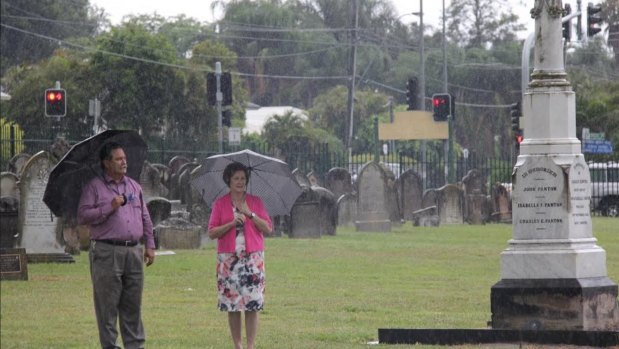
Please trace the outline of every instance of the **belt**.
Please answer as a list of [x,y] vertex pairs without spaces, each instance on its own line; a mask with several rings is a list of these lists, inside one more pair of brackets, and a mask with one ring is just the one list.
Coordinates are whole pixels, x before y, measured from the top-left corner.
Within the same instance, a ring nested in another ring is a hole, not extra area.
[[92,241],[108,244],[117,246],[121,246],[132,247],[137,245],[139,241],[127,240],[116,240],[106,239],[103,239],[99,240],[94,240]]

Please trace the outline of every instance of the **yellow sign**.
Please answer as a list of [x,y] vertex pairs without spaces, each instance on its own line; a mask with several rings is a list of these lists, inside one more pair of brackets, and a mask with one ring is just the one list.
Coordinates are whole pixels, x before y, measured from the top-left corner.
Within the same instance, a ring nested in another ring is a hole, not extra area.
[[435,122],[431,112],[421,111],[405,111],[395,113],[393,123],[383,123],[379,124],[379,140],[427,140],[448,139],[448,122]]

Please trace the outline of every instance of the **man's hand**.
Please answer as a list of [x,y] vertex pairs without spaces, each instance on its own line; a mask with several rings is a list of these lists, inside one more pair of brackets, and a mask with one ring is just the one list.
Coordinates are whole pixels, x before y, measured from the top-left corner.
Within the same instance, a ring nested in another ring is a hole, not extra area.
[[113,211],[117,209],[125,203],[125,199],[123,195],[118,195],[114,197],[111,204],[112,204]]
[[154,249],[146,248],[145,247],[144,254],[144,261],[146,262],[146,266],[149,266],[154,263],[155,257],[155,253]]

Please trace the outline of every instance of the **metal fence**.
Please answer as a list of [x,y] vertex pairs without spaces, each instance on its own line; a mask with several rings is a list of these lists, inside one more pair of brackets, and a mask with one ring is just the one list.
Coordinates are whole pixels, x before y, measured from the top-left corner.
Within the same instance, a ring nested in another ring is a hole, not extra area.
[[[235,146],[224,144],[224,152],[231,152],[243,149],[250,149],[263,154],[279,158],[288,163],[292,169],[296,169],[305,174],[312,174],[320,180],[324,180],[328,171],[335,167],[347,168],[354,180],[363,165],[375,159],[376,154],[355,154],[351,157],[344,151],[331,150],[327,145],[294,149],[281,149],[269,145],[246,143]],[[446,156],[432,152],[409,152],[405,153],[379,154],[379,161],[392,170],[396,178],[409,169],[419,174],[422,179],[423,189],[434,188],[439,188],[447,183],[448,166]],[[502,183],[511,189],[511,176],[515,159],[511,158],[498,159],[488,155],[471,153],[468,157],[461,156],[455,158],[453,167],[455,172],[456,181],[461,181],[471,168],[480,171],[481,175],[487,178],[486,184],[488,193],[495,183]],[[6,172],[9,168],[9,160],[18,153],[34,154],[42,150],[50,150],[54,139],[22,139],[23,135],[17,135],[15,130],[11,131],[3,126],[0,141],[0,169]],[[216,153],[217,145],[203,147],[197,144],[190,149],[168,149],[165,142],[149,146],[148,162],[167,164],[175,157],[181,156],[199,162],[205,158]],[[594,215],[600,213],[607,216],[608,212],[594,211]],[[592,202],[600,202],[599,198],[594,197]],[[13,132],[7,135],[4,131]],[[70,145],[77,141],[69,141]]]

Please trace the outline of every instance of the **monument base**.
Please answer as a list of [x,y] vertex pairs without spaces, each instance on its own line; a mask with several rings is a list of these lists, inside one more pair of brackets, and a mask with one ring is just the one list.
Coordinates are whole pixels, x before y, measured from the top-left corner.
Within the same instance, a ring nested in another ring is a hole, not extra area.
[[372,231],[381,232],[391,232],[391,220],[369,220],[367,221],[355,221],[355,225],[356,231],[361,231],[368,232]]
[[74,258],[70,254],[66,253],[28,253],[27,255],[28,263],[75,263]]
[[615,331],[619,330],[619,310],[617,304],[618,286],[607,277],[595,277],[591,278],[567,279],[502,279],[491,288],[491,306],[492,318],[491,325],[493,329],[540,330],[556,330]]

